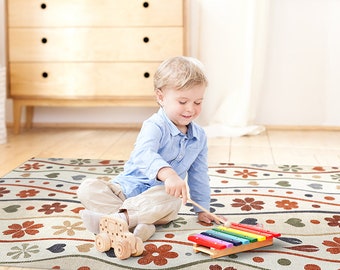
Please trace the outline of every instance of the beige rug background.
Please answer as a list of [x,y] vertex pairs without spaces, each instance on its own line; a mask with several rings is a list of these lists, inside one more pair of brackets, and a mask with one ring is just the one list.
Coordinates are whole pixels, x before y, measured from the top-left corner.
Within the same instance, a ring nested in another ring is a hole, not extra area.
[[87,177],[94,177],[106,180],[110,180],[123,169],[124,161],[105,160],[50,158],[50,159],[32,158],[5,176],[0,179],[0,210],[1,214],[0,233],[0,265],[7,266],[86,270],[105,269],[201,269],[218,270],[247,269],[304,269],[308,270],[327,269],[340,269],[340,168],[319,166],[251,164],[211,164],[209,169],[212,196],[211,211],[225,216],[233,222],[251,224],[261,223],[265,229],[281,233],[282,237],[274,240],[274,245],[250,251],[214,259],[203,253],[194,253],[191,242],[187,240],[189,234],[207,230],[215,227],[197,223],[190,204],[182,207],[178,219],[164,226],[159,226],[155,235],[146,243],[143,255],[122,261],[115,257],[113,250],[105,253],[98,252],[94,245],[94,235],[86,231],[79,216],[79,212],[82,208],[75,194],[80,183]]

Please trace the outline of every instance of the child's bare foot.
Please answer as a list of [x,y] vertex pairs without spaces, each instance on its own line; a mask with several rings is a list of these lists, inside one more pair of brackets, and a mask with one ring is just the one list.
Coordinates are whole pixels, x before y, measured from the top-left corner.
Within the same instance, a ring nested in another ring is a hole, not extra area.
[[133,232],[135,236],[138,236],[143,242],[147,240],[154,234],[156,230],[155,225],[151,224],[138,224],[135,228]]
[[87,230],[95,234],[98,234],[99,232],[99,223],[101,218],[106,215],[99,213],[85,209],[85,210],[80,211],[80,215],[83,221],[83,223]]
[[[80,215],[83,221],[83,223],[87,230],[95,234],[98,234],[99,232],[99,223],[101,218],[108,215],[101,213],[100,213],[85,209],[85,210],[80,211]],[[116,213],[110,215],[121,219],[125,221],[127,221],[124,213]]]

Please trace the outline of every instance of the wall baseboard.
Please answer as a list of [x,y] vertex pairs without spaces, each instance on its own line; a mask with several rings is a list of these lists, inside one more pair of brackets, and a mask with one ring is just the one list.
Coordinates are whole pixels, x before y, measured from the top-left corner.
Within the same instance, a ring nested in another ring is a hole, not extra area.
[[311,131],[340,131],[340,126],[302,126],[284,125],[267,125],[265,126],[267,130],[294,130]]
[[[65,128],[86,129],[92,129],[90,128],[103,129],[111,128],[116,129],[140,129],[142,125],[142,123],[35,123],[34,122],[33,127],[40,128]],[[6,127],[10,128],[13,128],[13,123],[7,123]],[[24,123],[22,123],[20,127],[24,127]]]
[[[44,123],[40,122],[38,123],[34,123],[33,126],[39,128],[80,128],[87,129],[94,128],[103,129],[107,128],[122,129],[140,129],[143,123]],[[340,131],[340,126],[305,126],[283,125],[264,125],[267,130],[283,130],[281,131],[290,130],[315,131]],[[13,122],[7,122],[6,125],[9,128],[13,128]],[[24,127],[24,123],[22,123],[21,126]]]

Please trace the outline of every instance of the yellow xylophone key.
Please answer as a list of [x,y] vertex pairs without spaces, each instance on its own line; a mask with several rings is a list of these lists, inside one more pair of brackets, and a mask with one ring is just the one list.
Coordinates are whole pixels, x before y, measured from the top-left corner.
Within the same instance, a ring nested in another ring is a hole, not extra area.
[[231,228],[220,226],[217,228],[223,227],[223,231],[237,234],[242,235],[247,237],[256,238],[258,242],[259,241],[263,241],[267,239],[266,238],[265,236],[252,233],[243,231],[241,230]]

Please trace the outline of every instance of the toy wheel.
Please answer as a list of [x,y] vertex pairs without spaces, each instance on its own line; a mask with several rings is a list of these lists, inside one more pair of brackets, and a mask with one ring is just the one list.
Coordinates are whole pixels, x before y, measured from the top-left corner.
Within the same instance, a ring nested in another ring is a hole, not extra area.
[[125,259],[129,258],[131,255],[131,251],[130,242],[126,240],[121,240],[117,242],[114,248],[114,250],[116,257],[122,260]]
[[101,252],[104,252],[110,249],[111,245],[111,243],[109,235],[105,233],[101,233],[97,235],[95,239],[95,242],[97,250]]
[[139,256],[143,253],[144,249],[143,241],[138,237],[136,237],[136,246],[135,244],[136,252],[131,254],[133,255],[131,256]]

